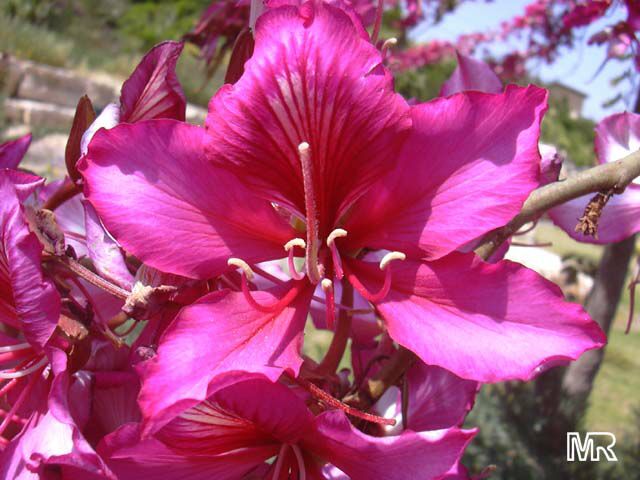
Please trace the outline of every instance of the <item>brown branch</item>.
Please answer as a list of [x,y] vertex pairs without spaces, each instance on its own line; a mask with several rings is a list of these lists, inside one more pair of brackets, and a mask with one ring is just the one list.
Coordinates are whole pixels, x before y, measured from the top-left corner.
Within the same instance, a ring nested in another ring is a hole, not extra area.
[[621,193],[636,177],[640,176],[640,151],[636,151],[622,159],[594,167],[566,179],[546,185],[533,191],[523,205],[521,212],[506,225],[492,232],[475,251],[476,254],[485,259],[489,258],[500,246],[504,241],[519,230],[523,225],[534,220],[540,215],[551,208],[584,195],[595,192],[612,190],[616,193]]

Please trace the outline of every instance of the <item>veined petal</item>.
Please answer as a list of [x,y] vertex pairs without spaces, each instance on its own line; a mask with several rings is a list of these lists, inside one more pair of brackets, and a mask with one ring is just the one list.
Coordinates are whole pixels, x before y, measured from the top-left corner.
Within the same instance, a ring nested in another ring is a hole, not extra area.
[[203,129],[170,120],[151,120],[132,125],[122,124],[108,131],[100,130],[91,142],[88,153],[78,164],[86,183],[85,194],[98,213],[105,226],[123,248],[154,268],[167,272],[193,278],[212,278],[227,270],[227,259],[233,256],[254,263],[283,256],[283,245],[295,236],[292,230],[266,201],[257,199],[230,174],[208,162],[204,155],[203,146],[206,134]]
[[0,171],[0,323],[4,322],[21,331],[32,346],[42,348],[52,335],[56,327],[60,311],[60,299],[52,284],[44,279],[40,265],[42,246],[26,224],[16,191],[8,175]]
[[17,139],[0,144],[0,169],[5,168],[16,169],[29,147],[33,136],[29,133]]
[[128,80],[123,84],[121,94],[121,112],[120,121],[132,123],[142,120],[157,119],[163,118],[184,121],[186,113],[186,100],[175,71],[176,64],[183,48],[182,42],[166,41],[157,45],[147,53]]
[[398,436],[386,437],[372,437],[361,432],[351,425],[343,412],[334,410],[319,415],[316,419],[316,429],[306,437],[303,443],[305,449],[326,460],[347,474],[351,480],[366,480],[377,478],[400,480],[411,480],[419,478],[440,478],[456,464],[475,432],[452,429],[440,432],[418,433],[408,430]]
[[458,65],[449,79],[444,83],[440,92],[440,96],[449,96],[460,92],[473,90],[488,93],[500,93],[503,89],[502,83],[490,66],[481,60],[477,60],[469,56],[457,53],[457,57]]
[[[194,304],[183,308],[161,338],[157,355],[141,366],[142,386],[139,402],[146,423],[146,433],[160,427],[182,411],[203,401],[225,382],[225,376],[240,372],[263,374],[274,382],[286,369],[296,376],[302,362],[300,355],[304,325],[312,292],[310,288],[302,292],[287,306],[272,313],[262,313],[250,306],[242,293],[223,291],[213,293],[204,297]],[[287,285],[269,291],[251,292],[257,301],[264,304],[273,303],[284,296],[291,286]]]
[[[453,253],[435,262],[404,261],[393,265],[393,281],[390,294],[376,307],[385,321],[390,335],[395,341],[416,353],[426,364],[441,366],[462,378],[486,382],[493,382],[515,379],[528,380],[534,377],[547,366],[576,359],[586,350],[602,347],[607,339],[600,328],[579,305],[565,302],[559,288],[533,271],[513,262],[501,261],[495,264],[486,264],[472,254]],[[368,281],[373,291],[382,281],[382,273],[377,265],[351,260],[347,266],[362,280]]]
[[386,172],[392,169],[410,123],[409,108],[402,98],[394,93],[390,79],[381,63],[380,52],[363,39],[350,18],[338,8],[319,2],[307,2],[302,7],[284,6],[263,13],[256,24],[254,56],[246,63],[244,75],[233,85],[225,85],[211,101],[206,125],[212,140],[208,147],[213,161],[231,170],[263,197],[301,213],[305,213],[302,171],[297,147],[302,141],[310,144],[314,184],[321,229],[332,229],[336,219],[349,205]]
[[106,458],[109,465],[119,478],[134,478],[142,480],[151,480],[159,478],[175,480],[237,480],[277,453],[277,447],[270,445],[236,451],[223,455],[187,456],[180,454],[153,437],[140,440],[137,424],[128,424],[106,437],[99,452]]
[[509,86],[502,95],[468,92],[418,105],[412,108],[414,125],[411,136],[404,148],[397,168],[382,182],[374,187],[355,204],[344,228],[350,233],[344,241],[354,250],[364,247],[401,251],[413,257],[432,259],[439,258],[490,231],[505,224],[519,212],[529,193],[539,185],[540,156],[538,149],[540,122],[546,107],[546,91],[534,86],[524,88]]
[[271,444],[279,447],[281,443],[295,444],[313,423],[313,416],[303,401],[285,385],[262,378],[257,378],[233,384],[217,392],[205,401],[184,412],[160,430],[155,436],[173,449],[185,455],[213,455],[220,454],[241,448],[249,448]]

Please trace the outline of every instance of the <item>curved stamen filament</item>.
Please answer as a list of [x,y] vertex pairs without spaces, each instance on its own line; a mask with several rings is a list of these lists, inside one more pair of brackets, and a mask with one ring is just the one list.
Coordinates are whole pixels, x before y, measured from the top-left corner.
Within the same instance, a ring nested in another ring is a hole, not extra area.
[[319,248],[317,207],[313,177],[313,169],[310,146],[307,142],[301,142],[298,147],[299,158],[301,163],[305,200],[307,238],[306,245],[306,265],[307,275],[312,284],[316,284],[320,282],[321,278],[321,274],[318,267],[318,254]]
[[254,309],[264,313],[275,313],[280,311],[288,306],[298,294],[301,287],[301,283],[295,283],[293,287],[287,291],[284,297],[268,305],[264,305],[257,302],[253,296],[249,288],[248,281],[254,279],[254,273],[250,266],[243,260],[236,258],[230,258],[227,262],[229,266],[236,266],[242,270],[241,288],[246,300]]
[[17,384],[18,380],[19,379],[12,379],[6,383],[0,390],[0,397],[4,396],[5,395]]
[[24,377],[32,373],[45,366],[48,362],[48,358],[44,355],[41,359],[24,370],[10,371],[0,371],[0,379],[15,379]]
[[326,302],[326,317],[327,327],[330,331],[334,329],[335,319],[335,298],[333,284],[331,280],[324,278],[321,283],[322,288],[325,294]]
[[276,462],[274,468],[274,472],[272,480],[278,480],[280,476],[282,469],[286,452],[289,445],[284,442],[281,446],[277,456]]
[[304,460],[301,449],[296,445],[292,443],[291,448],[295,455],[298,465],[298,469],[299,473],[298,480],[306,480],[306,474]]
[[390,38],[385,41],[384,42],[381,49],[381,55],[383,59],[385,59],[388,51],[391,47],[395,46],[398,42],[396,38]]
[[294,247],[306,248],[306,244],[304,240],[300,238],[294,238],[285,244],[284,248],[288,253],[288,263],[289,273],[291,277],[296,280],[301,280],[305,277],[303,272],[297,272],[294,261]]
[[327,238],[326,244],[330,249],[332,257],[334,269],[335,276],[340,280],[343,278],[344,274],[343,272],[341,259],[339,253],[335,244],[335,240],[338,238],[347,237],[347,231],[341,228],[337,228],[332,231]]
[[20,350],[31,348],[30,344],[26,342],[23,343],[6,346],[0,347],[0,353],[14,352]]
[[7,414],[0,425],[0,435],[1,437],[8,426],[18,410],[33,388],[36,383],[38,376],[33,375],[29,380],[27,384],[23,390],[21,391],[12,407],[7,413]]
[[383,285],[378,292],[372,293],[367,289],[353,273],[347,272],[347,276],[349,281],[360,294],[367,300],[372,303],[377,303],[383,300],[388,295],[391,285],[391,272],[390,263],[395,260],[403,261],[407,256],[401,252],[389,252],[384,256],[379,265],[381,270],[385,271],[385,276]]

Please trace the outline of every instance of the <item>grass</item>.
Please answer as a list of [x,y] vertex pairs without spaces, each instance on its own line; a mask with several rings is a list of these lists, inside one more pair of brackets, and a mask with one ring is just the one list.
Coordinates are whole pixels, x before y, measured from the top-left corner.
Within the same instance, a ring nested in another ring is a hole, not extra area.
[[637,349],[640,344],[640,331],[633,331],[628,336],[617,328],[610,332],[609,343],[605,355],[605,360],[597,377],[585,420],[585,425],[589,431],[610,431],[618,436],[622,436],[629,431],[629,426],[633,423],[634,411],[640,408],[640,356]]
[[[615,320],[610,333],[604,361],[596,379],[585,421],[587,431],[610,431],[618,435],[623,435],[633,421],[634,411],[640,408],[640,377],[637,373],[640,369],[640,356],[638,352],[640,345],[640,325],[636,323],[628,336],[624,334],[629,312],[629,290],[625,288],[617,311]],[[563,231],[549,223],[540,223],[536,229],[535,240],[541,242],[552,242],[550,250],[562,256],[569,254],[580,255],[598,264],[602,251],[602,246],[576,242]]]

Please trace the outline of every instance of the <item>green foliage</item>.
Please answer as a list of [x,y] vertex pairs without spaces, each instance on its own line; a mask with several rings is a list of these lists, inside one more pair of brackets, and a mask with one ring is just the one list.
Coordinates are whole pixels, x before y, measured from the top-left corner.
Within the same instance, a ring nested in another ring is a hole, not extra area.
[[593,147],[594,143],[594,130],[595,124],[590,120],[583,118],[572,118],[569,112],[568,106],[565,102],[555,103],[552,102],[543,122],[542,129],[542,142],[553,144],[566,154],[570,160],[579,166],[592,166],[595,162],[595,156]]
[[208,0],[134,0],[117,22],[119,30],[133,40],[140,49],[147,50],[160,41],[170,39],[178,39],[192,28],[197,20],[208,4]]
[[396,75],[395,82],[396,89],[407,99],[415,99],[419,101],[427,101],[437,97],[443,83],[448,79],[455,68],[456,64],[454,60],[431,65],[415,70],[407,70]]

